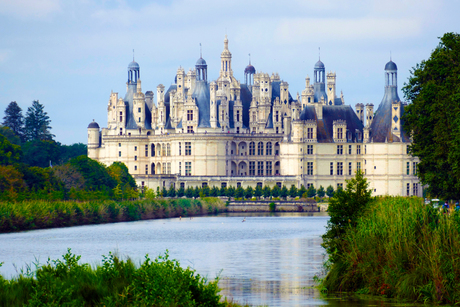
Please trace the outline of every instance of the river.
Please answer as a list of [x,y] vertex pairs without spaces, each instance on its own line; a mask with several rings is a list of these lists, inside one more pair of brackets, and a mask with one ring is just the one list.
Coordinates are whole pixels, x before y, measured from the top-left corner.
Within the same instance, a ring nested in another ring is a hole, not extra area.
[[153,220],[30,231],[0,235],[0,262],[4,262],[0,272],[5,277],[10,278],[33,263],[45,264],[48,258],[55,259],[60,258],[70,247],[74,254],[81,255],[81,261],[95,265],[101,263],[102,255],[107,255],[111,251],[124,258],[129,257],[137,263],[141,262],[148,253],[152,259],[168,250],[170,258],[179,260],[182,266],[189,266],[210,279],[220,276],[221,294],[238,302],[254,305],[283,306],[319,306],[323,305],[338,306],[371,306],[374,302],[356,302],[322,299],[313,285],[313,276],[321,272],[324,252],[320,244],[329,217],[324,213],[234,214],[228,213],[215,216]]

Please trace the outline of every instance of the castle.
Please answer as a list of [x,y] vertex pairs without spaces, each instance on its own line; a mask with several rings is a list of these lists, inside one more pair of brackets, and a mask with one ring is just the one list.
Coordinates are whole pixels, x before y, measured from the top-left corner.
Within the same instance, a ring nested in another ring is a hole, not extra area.
[[336,92],[336,73],[326,72],[324,64],[319,60],[314,67],[313,81],[307,76],[302,94],[291,97],[288,83],[280,79],[280,75],[257,72],[250,62],[244,71],[245,82],[241,83],[233,76],[232,57],[226,36],[221,57],[220,73],[217,80],[209,82],[207,78],[207,63],[201,56],[196,63],[195,69],[185,72],[183,68],[178,68],[174,84],[167,89],[161,84],[157,86],[156,105],[153,91],[142,92],[139,65],[133,60],[128,67],[127,91],[124,98],[112,92],[109,99],[107,128],[102,128],[94,121],[88,125],[88,156],[107,165],[117,161],[124,162],[140,187],[157,187],[222,186],[283,186],[327,187],[331,184],[335,189],[346,186],[345,180],[352,178],[358,168],[364,172],[374,195],[423,195],[416,173],[417,158],[408,154],[409,137],[402,127],[401,118],[405,104],[399,99],[397,91],[397,65],[390,60],[385,67],[385,95],[374,115],[373,104],[356,104],[354,111],[350,105],[346,105],[342,93],[339,98]]

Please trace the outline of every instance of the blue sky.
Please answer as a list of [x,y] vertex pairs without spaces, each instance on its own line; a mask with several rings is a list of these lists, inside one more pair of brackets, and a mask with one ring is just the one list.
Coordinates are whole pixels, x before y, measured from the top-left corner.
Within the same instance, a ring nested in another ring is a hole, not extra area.
[[258,72],[279,73],[281,78],[289,83],[291,93],[294,97],[304,89],[306,75],[312,77],[314,65],[318,59],[318,48],[321,47],[321,59],[328,71],[335,71],[337,75],[337,92],[343,91],[346,104],[372,103],[377,107],[383,97],[384,77],[383,68],[390,58],[398,65],[398,83],[400,90],[408,78],[410,69],[422,60],[428,58],[445,32],[459,32],[460,0],[395,0],[377,1],[367,0],[279,1],[265,0],[261,1],[175,0],[171,1],[51,0],[0,0],[0,114],[3,119],[5,107],[12,101],[17,101],[24,113],[34,100],[38,99],[44,106],[52,121],[51,125],[57,141],[66,144],[87,141],[87,126],[94,118],[102,128],[107,125],[106,109],[111,90],[125,96],[127,69],[135,48],[135,59],[140,65],[143,91],[152,90],[155,94],[157,85],[161,83],[167,87],[172,83],[178,67],[193,68],[200,55],[200,42],[203,47],[203,57],[208,63],[208,79],[216,79],[219,72],[220,54],[223,49],[223,39],[227,33],[233,58],[232,67],[236,78],[243,81],[249,53],[253,64]]

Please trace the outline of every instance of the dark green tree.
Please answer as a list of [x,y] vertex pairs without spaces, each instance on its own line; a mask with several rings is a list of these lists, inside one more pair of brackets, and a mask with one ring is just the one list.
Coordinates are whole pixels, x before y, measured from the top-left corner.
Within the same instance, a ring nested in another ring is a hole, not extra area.
[[199,195],[201,197],[206,197],[210,196],[210,189],[208,185],[206,185],[202,187]]
[[165,186],[164,186],[161,191],[161,196],[163,197],[167,197],[168,195],[168,191]]
[[185,196],[188,198],[193,198],[194,196],[194,191],[193,187],[189,186],[185,191]]
[[183,197],[185,194],[185,189],[182,187],[180,187],[177,191],[177,197]]
[[262,187],[259,185],[257,185],[256,189],[254,191],[254,196],[258,199],[262,196],[263,192]]
[[201,189],[197,186],[195,186],[193,198],[194,197],[196,198],[200,196]]
[[279,197],[280,195],[280,189],[278,185],[276,184],[275,184],[272,189],[271,192],[271,196],[275,197]]
[[0,165],[9,165],[17,163],[21,160],[22,155],[22,151],[20,146],[16,145],[13,144],[8,141],[7,138],[0,134]]
[[219,188],[217,186],[213,186],[210,191],[210,196],[215,197],[219,196]]
[[247,199],[251,199],[253,197],[254,193],[254,189],[250,186],[248,186],[245,190],[245,196]]
[[61,147],[60,148],[59,164],[65,163],[69,161],[71,159],[78,156],[83,155],[87,155],[87,145],[82,143],[75,143],[71,145],[62,145],[59,143],[57,144]]
[[328,209],[330,219],[327,224],[326,233],[322,236],[323,240],[322,246],[326,249],[333,264],[339,255],[340,257],[342,240],[344,235],[348,228],[355,227],[359,216],[363,213],[366,207],[372,199],[371,190],[367,188],[369,184],[364,177],[362,172],[358,170],[354,178],[345,181],[347,182],[346,189],[340,189],[336,192],[334,197],[330,199]]
[[298,195],[299,197],[303,197],[303,196],[307,191],[307,190],[303,184],[302,184],[299,190],[298,191]]
[[317,193],[316,189],[313,184],[307,189],[307,195],[310,199],[311,198],[315,197]]
[[22,114],[22,110],[15,101],[12,101],[7,107],[5,111],[5,116],[3,117],[3,121],[2,125],[8,127],[22,140],[24,140],[24,119]]
[[271,192],[272,190],[271,189],[267,184],[263,189],[263,196],[264,198],[268,198],[272,195]]
[[60,155],[60,145],[53,140],[34,140],[25,143],[22,147],[23,151],[23,162],[31,166],[46,167],[50,166],[54,164],[58,164],[59,159]]
[[320,187],[317,191],[317,195],[322,198],[323,197],[325,196],[326,192],[323,186],[321,184]]
[[234,197],[235,195],[235,188],[233,186],[229,186],[226,191],[227,194],[225,195],[229,197]]
[[107,168],[107,170],[111,177],[117,181],[121,186],[128,184],[131,188],[136,189],[138,188],[134,179],[129,172],[127,167],[126,166],[123,162],[117,162],[119,161],[112,163],[112,165]]
[[243,198],[245,193],[245,190],[240,186],[236,189],[235,193],[235,197],[238,198]]
[[105,166],[102,164],[85,156],[80,156],[70,160],[69,163],[77,169],[83,177],[85,181],[85,188],[91,190],[111,190],[117,186],[117,181],[110,176]]
[[331,186],[333,185],[329,185],[326,190],[326,195],[329,197],[333,197],[335,193],[334,190],[335,189]]
[[460,35],[455,33],[446,33],[442,37],[438,46],[433,50],[429,59],[424,60],[413,68],[408,82],[403,89],[406,100],[410,102],[404,109],[403,123],[405,131],[409,132],[413,142],[410,147],[410,153],[420,159],[417,173],[422,183],[428,186],[428,191],[431,195],[449,199],[460,199],[460,193],[460,63]]
[[289,196],[293,198],[295,198],[297,196],[298,192],[298,190],[295,185],[291,185],[290,189],[289,190]]
[[25,139],[29,141],[38,140],[53,140],[54,135],[50,133],[51,127],[50,125],[51,121],[47,114],[44,110],[44,106],[37,100],[32,102],[32,106],[28,108],[25,118],[25,124],[24,129]]
[[222,185],[219,191],[219,196],[228,196],[227,193],[227,188],[223,186]]
[[174,197],[176,196],[176,192],[175,188],[173,184],[171,184],[169,189],[167,193],[167,196],[170,197]]
[[280,196],[281,198],[286,199],[289,193],[289,192],[286,186],[284,185],[283,185],[280,191]]

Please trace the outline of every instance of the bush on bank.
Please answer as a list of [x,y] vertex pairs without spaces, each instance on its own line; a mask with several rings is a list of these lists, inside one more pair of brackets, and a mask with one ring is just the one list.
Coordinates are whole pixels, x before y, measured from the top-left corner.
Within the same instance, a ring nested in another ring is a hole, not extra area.
[[137,269],[131,260],[122,260],[112,254],[103,257],[102,265],[93,268],[88,264],[79,264],[80,256],[73,255],[69,249],[67,254],[63,256],[61,260],[48,260],[47,264],[36,268],[35,272],[20,276],[11,280],[7,280],[0,276],[0,306],[7,306],[240,306],[230,302],[220,302],[218,279],[209,282],[190,268],[185,269],[180,266],[178,261],[169,259],[168,253],[151,261],[147,254],[143,263]]
[[340,251],[330,265],[328,274],[323,281],[323,286],[330,291],[352,291],[362,293],[366,293],[416,301],[452,304],[459,304],[460,297],[460,213],[456,211],[446,213],[425,204],[421,198],[387,197],[372,203],[358,219],[355,227],[349,227],[340,243]]
[[104,200],[83,202],[69,201],[48,201],[0,202],[0,233],[44,228],[65,227],[69,226],[138,220],[184,216],[190,216],[222,212],[226,210],[225,203],[216,198],[207,197],[202,199],[148,199],[132,201],[122,201]]

